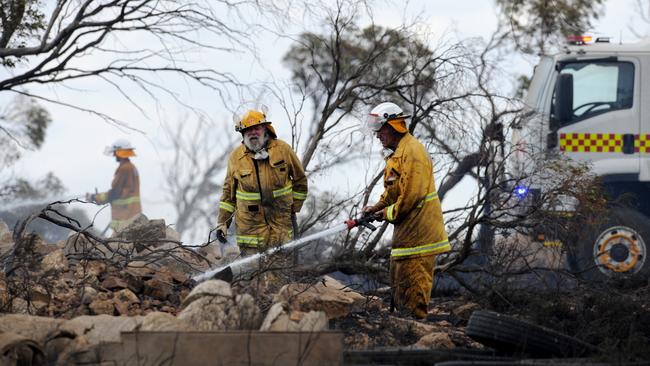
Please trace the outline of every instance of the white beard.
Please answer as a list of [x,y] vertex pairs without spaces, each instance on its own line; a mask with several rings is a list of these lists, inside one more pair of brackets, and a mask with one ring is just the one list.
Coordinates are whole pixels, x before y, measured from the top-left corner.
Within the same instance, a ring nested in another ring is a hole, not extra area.
[[255,141],[251,141],[250,137],[244,136],[243,142],[246,147],[251,151],[255,153],[255,160],[262,160],[268,157],[268,153],[265,148],[268,141],[268,134],[265,132],[259,139]]

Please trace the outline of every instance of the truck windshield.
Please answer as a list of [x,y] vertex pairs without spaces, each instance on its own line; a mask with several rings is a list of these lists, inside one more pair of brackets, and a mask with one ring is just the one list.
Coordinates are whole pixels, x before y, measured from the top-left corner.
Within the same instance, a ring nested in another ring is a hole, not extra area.
[[[562,125],[566,125],[603,113],[616,110],[632,108],[633,102],[634,72],[634,65],[630,62],[592,62],[584,61],[564,64],[559,73],[572,75],[573,94],[567,94],[567,98],[572,98],[572,113],[567,119],[562,121]],[[553,119],[557,101],[554,92],[552,114]]]

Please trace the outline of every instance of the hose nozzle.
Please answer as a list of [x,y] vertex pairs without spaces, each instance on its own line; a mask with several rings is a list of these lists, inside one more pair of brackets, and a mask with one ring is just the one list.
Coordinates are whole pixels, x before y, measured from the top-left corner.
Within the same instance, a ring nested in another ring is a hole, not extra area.
[[371,222],[375,221],[374,215],[365,213],[359,218],[357,219],[350,219],[344,222],[348,226],[348,230],[350,230],[355,227],[359,226],[363,226],[371,230],[371,231],[375,231],[376,230],[376,226],[372,225]]

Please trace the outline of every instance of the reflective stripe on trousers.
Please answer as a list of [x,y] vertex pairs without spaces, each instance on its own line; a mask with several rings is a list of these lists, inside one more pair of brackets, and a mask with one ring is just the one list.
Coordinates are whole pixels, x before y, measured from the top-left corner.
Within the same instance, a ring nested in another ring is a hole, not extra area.
[[[236,240],[237,244],[241,246],[252,247],[258,247],[263,245],[265,240],[263,236],[255,235],[236,235]],[[291,240],[293,237],[293,230],[288,230],[287,232],[289,237],[288,240]]]

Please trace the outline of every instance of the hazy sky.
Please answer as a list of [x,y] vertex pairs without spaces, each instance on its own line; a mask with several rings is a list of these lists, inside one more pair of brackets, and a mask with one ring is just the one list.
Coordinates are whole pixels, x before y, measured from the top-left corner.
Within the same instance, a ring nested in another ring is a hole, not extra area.
[[[67,195],[82,195],[97,188],[101,191],[108,189],[117,164],[113,159],[102,154],[104,147],[118,138],[128,138],[136,147],[137,158],[132,159],[140,172],[143,209],[149,218],[164,218],[169,224],[175,221],[175,213],[166,202],[162,186],[162,163],[169,158],[169,151],[161,144],[163,134],[161,121],[173,124],[187,117],[185,112],[163,97],[159,105],[141,95],[139,102],[146,115],[134,108],[122,97],[99,82],[84,81],[70,86],[80,89],[49,88],[45,91],[54,98],[67,99],[91,108],[98,108],[115,116],[145,133],[140,133],[108,124],[93,115],[54,105],[46,105],[53,117],[53,122],[47,133],[46,141],[42,149],[34,152],[26,152],[14,169],[15,175],[38,179],[51,170],[61,179],[68,190]],[[459,0],[412,1],[405,12],[401,2],[397,5],[385,4],[373,8],[376,23],[387,26],[399,25],[404,18],[411,19],[417,13],[434,37],[456,33],[462,38],[488,36],[497,25],[493,1]],[[258,58],[263,60],[263,66],[247,54],[227,55],[216,57],[210,54],[198,55],[196,62],[205,62],[207,66],[221,68],[235,73],[243,83],[274,80],[280,81],[288,77],[288,72],[279,62],[289,46],[289,40],[266,35],[258,45]],[[608,0],[604,16],[595,26],[594,33],[611,36],[616,43],[622,33],[624,43],[634,38],[627,28],[634,16],[633,0]],[[218,121],[213,127],[225,134],[235,134],[229,114],[218,107],[218,99],[215,93],[189,84],[180,84],[176,92],[201,106]],[[456,206],[473,191],[473,182],[467,181],[443,203],[443,208]],[[341,176],[332,176],[325,179],[338,179],[341,189],[357,189],[362,182]],[[280,121],[274,120],[280,139],[290,139],[290,132],[287,126]],[[105,210],[97,216],[96,225],[102,229],[110,219],[109,210]],[[533,66],[522,62],[515,66],[524,73]],[[87,205],[89,212],[96,212],[97,206]],[[220,192],[215,192],[213,199],[216,205]],[[271,108],[270,116],[281,114]]]

